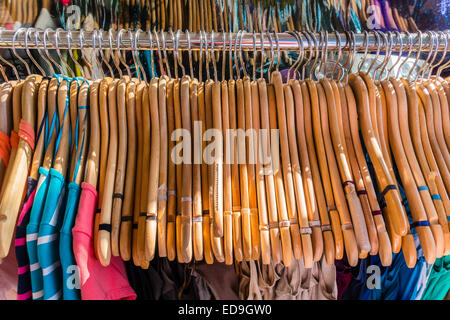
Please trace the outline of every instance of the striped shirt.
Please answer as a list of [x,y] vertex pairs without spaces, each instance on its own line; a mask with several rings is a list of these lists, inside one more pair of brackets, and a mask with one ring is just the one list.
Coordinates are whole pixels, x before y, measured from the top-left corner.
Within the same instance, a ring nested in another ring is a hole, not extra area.
[[18,268],[18,276],[17,299],[20,300],[28,300],[32,298],[30,266],[26,244],[26,227],[29,222],[32,205],[35,197],[37,181],[28,176],[27,183],[27,188],[23,206],[18,219],[15,238],[15,252]]
[[50,171],[50,179],[42,217],[39,229],[37,244],[38,258],[39,263],[42,269],[44,296],[44,300],[59,300],[62,296],[62,273],[61,264],[59,256],[59,230],[61,226],[63,213],[62,212],[65,206],[66,187],[64,178],[62,174],[52,168]]

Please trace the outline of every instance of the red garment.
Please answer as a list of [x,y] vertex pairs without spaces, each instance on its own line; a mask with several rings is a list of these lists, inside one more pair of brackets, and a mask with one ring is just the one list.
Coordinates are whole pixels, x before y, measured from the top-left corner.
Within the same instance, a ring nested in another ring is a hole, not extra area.
[[83,300],[136,300],[136,294],[129,284],[124,264],[120,257],[112,257],[110,265],[104,268],[94,256],[93,237],[93,232],[94,216],[97,205],[97,190],[91,185],[84,182],[82,188],[77,215],[74,228],[72,229],[73,237],[73,249],[75,257],[79,270],[81,285],[81,296]]

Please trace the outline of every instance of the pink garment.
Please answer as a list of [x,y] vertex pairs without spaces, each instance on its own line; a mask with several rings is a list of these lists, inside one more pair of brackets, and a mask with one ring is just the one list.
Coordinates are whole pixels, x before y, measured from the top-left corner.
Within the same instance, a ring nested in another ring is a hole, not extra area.
[[94,214],[97,203],[97,190],[91,185],[85,182],[81,184],[82,190],[79,203],[78,213],[76,219],[74,228],[72,229],[73,237],[73,248],[76,261],[79,269],[81,284],[81,296],[83,300],[136,300],[136,294],[130,285],[128,281],[124,264],[120,257],[112,257],[110,265],[104,268],[94,256],[93,239]]

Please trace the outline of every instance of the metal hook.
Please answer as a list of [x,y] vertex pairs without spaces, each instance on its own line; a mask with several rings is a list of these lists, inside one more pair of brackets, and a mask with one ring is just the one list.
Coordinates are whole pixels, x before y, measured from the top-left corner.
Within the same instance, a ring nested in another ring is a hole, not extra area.
[[[156,31],[156,28],[154,28],[153,31],[154,36],[156,40],[157,48],[158,59],[160,70],[161,75],[166,75],[166,71],[165,71],[163,66],[163,62],[164,60],[167,64],[168,67],[167,57],[167,53],[165,50],[165,37],[163,31],[161,31],[161,34],[164,41],[164,52],[163,50],[164,58],[163,60],[160,49],[161,47],[158,34]],[[156,74],[154,66],[154,62],[153,47],[153,41],[152,32],[148,31],[151,49],[150,53],[151,57],[151,64],[152,76],[153,78]],[[169,66],[167,69],[167,73],[170,79],[171,77],[170,69]]]
[[187,28],[185,32],[186,34],[188,46],[188,52],[189,66],[191,79],[195,78],[194,77],[193,71],[192,56],[191,41],[190,37],[190,33],[188,29]]
[[[99,45],[99,49],[98,49],[102,60],[106,65],[108,69],[110,72],[110,76],[114,78],[114,72],[111,66],[105,57],[103,51],[102,47],[103,37],[103,30],[101,30],[95,29],[94,32],[93,36],[93,40],[94,42],[97,37],[98,39]],[[98,58],[98,54],[94,53],[94,56],[99,67],[100,71],[102,74],[103,78],[105,78],[105,75],[103,70],[102,65]],[[94,49],[96,48],[95,43],[93,45]]]
[[202,83],[203,77],[202,75],[203,71],[203,39],[201,31],[199,33],[199,82]]
[[42,49],[40,49],[38,43],[40,39],[39,34],[39,32],[35,29],[34,28],[35,41],[35,45],[41,58],[44,60],[49,67],[51,74],[54,74],[54,71],[53,66],[52,66],[50,61],[45,57],[45,53],[42,52]]
[[61,62],[67,69],[70,73],[70,77],[74,77],[74,75],[73,71],[70,67],[62,57],[59,48],[59,41],[58,43],[59,33],[64,30],[60,28],[59,27],[56,31],[55,36],[55,45],[58,57],[59,57]]
[[88,60],[90,59],[86,59],[86,58],[83,51],[84,45],[84,31],[82,28],[80,31],[80,50],[81,58],[86,64],[91,71],[91,77],[92,75],[92,65]]
[[256,81],[256,68],[255,68],[257,52],[256,45],[256,34],[254,29],[252,35],[253,43],[253,47],[252,72],[252,81]]
[[265,51],[265,46],[264,33],[261,29],[260,35],[261,47],[261,52],[260,69],[260,79],[263,79],[264,77],[264,69]]
[[201,38],[203,35],[205,43],[205,49],[204,47],[205,53],[205,66],[206,70],[207,80],[210,80],[209,65],[209,60],[208,43],[206,33],[204,30],[200,32],[201,36],[200,34]]
[[[351,61],[352,56],[351,55],[351,36],[350,32],[346,31],[345,32],[346,40],[345,47],[348,46],[348,54],[346,62],[340,67],[338,73],[337,78],[339,82],[342,82],[342,73],[349,65]],[[342,53],[343,50],[342,49],[340,45],[340,52]]]
[[117,36],[117,51],[119,60],[125,67],[127,71],[128,76],[131,80],[132,77],[130,69],[128,65],[124,60],[120,50],[120,44],[122,39],[122,35],[125,30],[121,28]]
[[27,28],[26,32],[25,33],[25,39],[24,37],[25,43],[25,47],[27,55],[43,76],[45,76],[45,72],[42,68],[36,61],[30,52],[28,45],[28,37],[30,32],[33,31],[33,28]]
[[[336,41],[338,45],[338,51],[336,61],[332,69],[331,76],[331,78],[332,80],[334,75],[342,55],[341,48],[341,38],[339,32],[335,31]],[[339,80],[339,78],[336,79]],[[340,76],[340,73],[339,74]]]
[[247,77],[247,74],[245,62],[244,63],[242,52],[242,40],[245,32],[246,31],[242,30],[239,43],[239,58],[241,66],[243,71],[244,77]]
[[[172,30],[169,30],[172,40],[172,47],[174,63],[173,62],[175,73],[175,78],[178,79],[178,60],[177,56],[178,52],[175,48],[176,46],[175,36]],[[166,67],[169,68],[168,62],[166,59]],[[163,47],[165,51],[165,41],[163,41]]]
[[369,40],[369,34],[365,29],[364,32],[364,40],[363,44],[365,45],[365,49],[364,54],[358,66],[358,73],[361,72],[363,66],[366,60],[368,52]]
[[47,46],[47,42],[48,32],[53,30],[50,28],[46,28],[48,29],[45,29],[43,37],[44,51],[48,58],[53,64],[52,66],[53,74],[55,73],[53,67],[53,65],[57,67],[61,75],[63,74],[63,72],[62,68],[51,56],[48,50]]
[[429,79],[432,73],[434,68],[442,63],[445,59],[448,47],[448,35],[445,35],[445,33],[441,31],[439,31],[439,35],[440,33],[444,38],[445,36],[445,49],[440,60],[437,63],[430,67],[430,70],[428,75],[428,79]]
[[[427,75],[427,80],[429,80],[433,68],[438,65],[444,60],[442,59],[440,59],[435,65],[434,63],[436,59],[440,44],[441,34],[444,35],[444,33],[440,31],[441,32],[435,33],[437,32],[432,32],[436,38],[437,43],[436,44],[436,48],[432,59],[425,69],[423,71],[421,77],[423,78],[426,73]],[[445,43],[445,50],[447,50],[447,40]]]
[[[287,84],[290,80],[291,71],[299,64],[299,63],[302,57],[303,50],[303,46],[297,32],[291,31],[287,31],[287,33],[293,36],[294,36],[297,41],[299,50],[298,53],[298,55],[296,61],[292,64],[288,70],[287,77]],[[294,79],[296,78],[294,74]]]
[[[313,64],[311,68],[310,69],[310,73],[309,78],[311,78],[316,67],[319,56],[320,48],[319,49],[319,44],[317,43],[317,39],[314,34],[310,31],[307,31],[310,35],[314,43],[314,45],[316,53],[315,55]],[[319,34],[322,35],[322,34],[323,33]]]
[[20,28],[14,33],[12,45],[12,50],[14,54],[25,66],[26,70],[29,76],[31,73],[31,72],[30,68],[24,59],[21,58],[20,55],[18,55],[15,48],[15,44],[16,38],[19,33],[23,31],[26,31],[26,28]]
[[[85,78],[85,76],[84,71],[82,67],[76,59],[74,58],[73,53],[71,47],[71,42],[72,34],[70,30],[67,31],[67,35],[68,51],[70,56],[72,60],[78,68],[79,68],[83,78]],[[75,71],[74,74],[75,75],[76,75]]]
[[368,75],[377,61],[380,53],[381,44],[380,46],[380,33],[382,32],[376,31],[375,30],[375,34],[377,41],[377,49],[375,57],[370,65],[368,71],[367,69],[367,73]]
[[[439,67],[436,74],[436,77],[439,78],[442,71],[443,70],[450,64],[450,60],[447,61],[447,62]],[[449,33],[447,31],[446,34],[446,49],[443,55],[442,61],[444,61],[444,59],[447,53],[447,49],[448,37]]]
[[348,79],[352,69],[355,61],[356,51],[356,39],[355,34],[352,30],[350,33],[350,42],[349,47],[350,51],[349,53],[351,57],[351,62],[348,68],[348,70],[346,76],[346,84],[348,84]]
[[417,33],[418,35],[419,46],[419,50],[418,52],[414,63],[409,72],[407,76],[408,81],[409,80],[413,71],[417,65],[420,57],[420,55],[422,52],[423,41],[422,37],[423,35],[421,31],[419,29]]
[[119,63],[116,59],[116,56],[113,49],[112,44],[112,29],[110,29],[109,32],[109,39],[110,51],[111,57],[115,66],[119,73],[121,79],[122,77],[123,79],[123,74],[121,69],[120,68],[120,61]]
[[239,36],[241,32],[241,30],[240,29],[236,35],[234,43],[234,55],[235,65],[236,67],[237,79],[240,79],[240,69],[239,62],[237,56],[237,44]]
[[389,78],[392,71],[401,60],[402,55],[403,51],[403,41],[402,36],[399,31],[394,31],[394,32],[397,36],[397,43],[401,44],[400,45],[399,51],[398,58],[394,64],[389,68],[386,79],[388,79]]
[[281,52],[280,47],[279,40],[277,32],[274,31],[275,40],[277,48],[277,58],[276,71],[279,71],[279,67],[281,60]]
[[232,58],[233,48],[232,33],[231,29],[232,29],[230,24],[229,41],[229,54],[228,58],[229,62],[229,75],[230,79],[234,79],[233,66],[233,62],[232,64],[233,59]]
[[222,54],[222,81],[225,81],[225,77],[226,63],[226,33],[224,32],[222,32],[222,39],[223,43]]
[[407,56],[405,58],[399,66],[396,75],[396,79],[398,79],[400,75],[400,72],[404,64],[406,63],[410,56],[412,52],[413,44],[412,39],[412,35],[407,31],[404,32],[408,35],[408,37],[409,47]]
[[[0,55],[0,60],[11,68],[12,68],[16,77],[17,81],[21,81],[20,80],[19,74],[15,66],[8,61]],[[2,67],[3,69],[3,66]]]
[[[375,81],[377,71],[381,69],[389,60],[391,53],[390,47],[392,44],[392,42],[388,40],[388,38],[385,33],[380,33],[383,38],[384,48],[385,46],[386,50],[383,61],[374,69],[373,74],[373,78]],[[392,36],[392,34],[389,30],[389,34],[391,38]],[[378,78],[379,80],[381,76],[381,73]]]
[[216,65],[216,62],[214,48],[214,37],[215,35],[214,30],[212,30],[211,35],[211,55],[211,59],[213,63],[214,77],[215,82],[217,82],[218,81]]
[[134,38],[133,36],[133,32],[129,31],[131,44],[132,46],[132,55],[134,63],[136,67],[136,71],[138,78],[139,81],[141,81],[141,73],[142,75],[146,84],[147,80],[146,74],[141,62],[137,48],[137,43],[139,39],[139,35],[142,31],[141,29],[137,29],[134,34]]
[[309,51],[309,55],[307,61],[303,64],[302,69],[302,73],[301,78],[302,82],[305,78],[305,74],[306,66],[307,64],[308,66],[311,61],[314,53],[313,54],[313,49],[312,40],[309,35],[308,32],[304,31],[299,32],[304,35],[308,42]]
[[[429,54],[428,54],[426,59],[425,60],[417,73],[415,78],[414,83],[417,83],[417,81],[421,75],[422,71],[428,64],[428,62],[433,53],[434,48],[434,44],[435,40],[433,33],[431,31],[427,31],[426,33],[429,37],[431,41],[430,46]],[[436,40],[437,42],[437,39]]]
[[270,45],[271,59],[268,71],[268,82],[270,82],[271,78],[271,74],[274,61],[274,51],[272,37],[270,32],[268,30],[267,33],[269,39]]
[[[182,62],[182,54],[180,54],[179,47],[179,39],[181,32],[181,30],[178,30],[176,36],[175,49],[177,53],[177,60],[178,64],[181,68],[182,70],[182,74],[184,78],[185,75],[185,70],[184,66]],[[215,61],[214,62],[215,64]]]

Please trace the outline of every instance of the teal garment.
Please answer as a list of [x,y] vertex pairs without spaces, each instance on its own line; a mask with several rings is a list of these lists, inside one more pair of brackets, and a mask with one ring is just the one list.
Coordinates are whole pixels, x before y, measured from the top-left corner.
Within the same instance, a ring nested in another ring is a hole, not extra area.
[[77,183],[73,182],[69,184],[68,189],[67,201],[62,226],[60,230],[60,235],[59,250],[62,269],[62,277],[63,281],[62,285],[63,291],[63,300],[80,300],[81,298],[79,286],[77,282],[79,283],[79,274],[76,269],[77,265],[74,255],[72,243],[73,242],[72,231],[75,221],[78,209],[78,206],[81,188]]
[[30,215],[30,220],[26,230],[27,234],[26,235],[27,250],[29,258],[32,289],[32,296],[33,300],[41,300],[43,297],[43,280],[41,267],[38,260],[37,245],[37,241],[39,229],[39,226],[41,219],[49,182],[49,171],[41,167],[39,170],[40,175],[37,186],[35,198],[32,207]]
[[437,258],[434,264],[426,286],[425,291],[422,296],[422,300],[443,300],[450,291],[450,254],[441,258]]
[[62,296],[62,273],[61,264],[59,256],[59,230],[61,226],[63,211],[65,204],[66,189],[64,176],[56,170],[52,168],[50,171],[50,178],[47,195],[39,230],[37,247],[39,263],[42,269],[44,289],[44,300],[59,300]]

